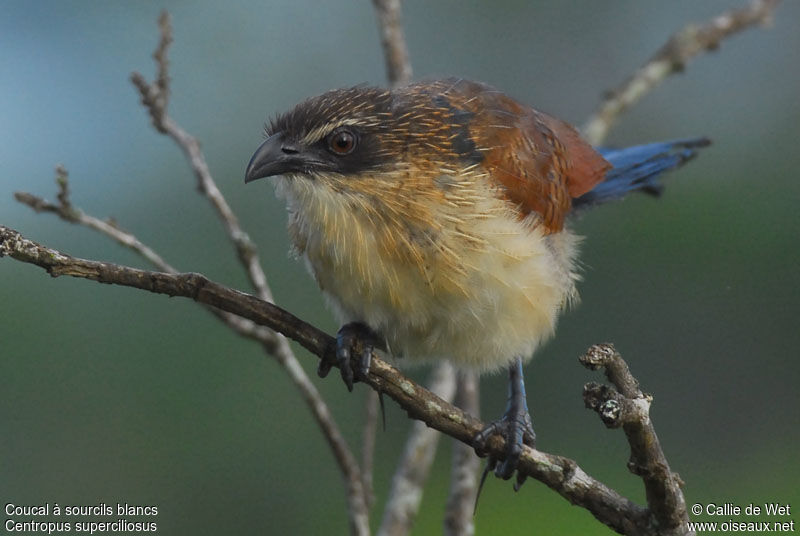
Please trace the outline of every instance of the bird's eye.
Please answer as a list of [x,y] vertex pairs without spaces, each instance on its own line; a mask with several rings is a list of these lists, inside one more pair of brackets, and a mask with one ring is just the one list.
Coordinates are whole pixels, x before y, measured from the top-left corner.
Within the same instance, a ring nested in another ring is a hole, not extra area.
[[348,130],[342,129],[334,132],[328,136],[328,147],[335,155],[344,156],[349,154],[356,148],[356,138],[354,134]]

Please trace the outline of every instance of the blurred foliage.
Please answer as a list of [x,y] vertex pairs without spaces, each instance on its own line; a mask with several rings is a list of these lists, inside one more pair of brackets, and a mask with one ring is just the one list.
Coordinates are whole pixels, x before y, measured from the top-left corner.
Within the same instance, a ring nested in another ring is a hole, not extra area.
[[[644,500],[640,483],[626,471],[627,452],[621,432],[608,431],[581,405],[581,385],[596,376],[580,368],[575,358],[593,342],[614,341],[648,392],[654,393],[653,417],[669,460],[686,481],[687,502],[799,502],[797,457],[800,360],[799,154],[795,147],[800,116],[800,4],[784,2],[771,29],[752,30],[726,41],[718,52],[699,58],[625,115],[608,142],[618,145],[696,135],[710,136],[715,144],[672,178],[662,199],[633,198],[588,214],[574,224],[586,236],[581,305],[564,317],[557,336],[525,371],[541,448],[577,459],[587,471],[635,499]],[[143,266],[142,261],[94,233],[34,213],[12,201],[15,189],[54,198],[53,167],[62,162],[71,172],[74,203],[97,216],[112,216],[177,266],[246,289],[248,285],[221,228],[194,189],[193,179],[176,147],[152,130],[127,77],[133,69],[151,76],[159,10],[170,9],[176,34],[171,54],[172,116],[201,140],[214,176],[258,244],[279,304],[331,332],[336,328],[311,279],[286,253],[285,212],[267,182],[243,186],[243,171],[267,117],[328,88],[367,82],[381,85],[384,69],[370,2],[152,2],[140,3],[30,2],[11,0],[0,19],[0,221],[41,242],[79,256]],[[15,503],[97,504],[103,501],[158,505],[158,531],[168,534],[343,533],[347,526],[341,480],[328,449],[296,392],[256,345],[238,339],[192,303],[73,279],[53,280],[35,268],[0,259],[0,426],[0,498]],[[686,22],[706,19],[745,0],[577,2],[415,2],[405,3],[405,21],[416,78],[454,74],[486,81],[525,101],[579,124],[599,101],[602,91],[615,86]],[[508,483],[488,481],[476,520],[479,533],[605,534],[609,531],[535,481],[515,495]],[[378,437],[375,525],[409,424],[405,415],[388,403],[388,429]],[[438,532],[448,484],[449,440],[440,449],[415,533]],[[317,381],[355,449],[359,448],[363,387],[350,396],[337,381]],[[483,379],[483,413],[498,415],[505,396],[503,377]],[[302,362],[312,376],[316,361],[300,350]],[[410,373],[425,380],[424,368]]]

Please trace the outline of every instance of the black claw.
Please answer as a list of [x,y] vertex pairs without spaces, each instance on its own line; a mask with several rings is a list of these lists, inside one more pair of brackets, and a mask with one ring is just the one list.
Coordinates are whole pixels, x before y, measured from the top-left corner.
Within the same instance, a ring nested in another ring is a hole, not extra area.
[[513,475],[518,465],[520,456],[522,451],[521,444],[513,443],[510,448],[507,448],[505,460],[499,465],[495,472],[496,476],[504,480],[510,479]]
[[[349,391],[353,390],[354,383],[366,377],[369,372],[372,354],[375,347],[383,347],[376,333],[364,324],[355,322],[346,324],[340,328],[337,334],[335,356],[335,360],[340,370],[341,376]],[[327,375],[332,365],[324,360],[319,365],[318,373],[322,376]]]
[[337,360],[341,376],[349,391],[353,391],[354,377],[353,370],[351,364],[351,352],[350,347],[353,342],[348,340],[343,335],[340,329],[337,339],[336,360]]
[[379,405],[380,407],[382,422],[382,428],[385,433],[386,430],[386,423],[385,406],[384,401],[383,392],[378,392]]
[[317,373],[320,378],[326,378],[333,366],[331,362],[328,359],[324,358],[319,361]]
[[473,517],[477,510],[478,502],[488,473],[493,469],[496,464],[496,459],[489,458],[482,474],[481,477],[476,494],[475,501],[473,509]]
[[513,488],[515,492],[519,491],[519,490],[524,483],[527,477],[527,475],[522,474],[518,472],[517,475],[516,481],[514,484]]

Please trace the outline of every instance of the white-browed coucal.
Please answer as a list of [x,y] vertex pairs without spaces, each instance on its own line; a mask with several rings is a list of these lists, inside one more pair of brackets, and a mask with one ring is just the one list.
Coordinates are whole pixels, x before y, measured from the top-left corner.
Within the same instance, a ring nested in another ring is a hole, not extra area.
[[[275,175],[278,194],[288,202],[290,239],[344,325],[338,333],[337,358],[343,379],[350,389],[359,376],[368,373],[372,348],[379,345],[401,361],[428,362],[442,359],[481,371],[509,369],[509,402],[505,414],[474,439],[478,451],[493,432],[504,435],[507,456],[488,461],[499,477],[508,478],[515,472],[523,442],[533,446],[534,434],[525,398],[522,367],[539,345],[553,334],[558,316],[577,295],[579,238],[569,229],[569,217],[576,210],[622,197],[630,191],[661,192],[660,175],[692,158],[708,141],[702,138],[642,145],[620,150],[594,150],[569,124],[522,104],[488,85],[460,79],[421,82],[390,90],[362,86],[331,91],[305,101],[269,123],[266,137],[247,167],[246,182]],[[331,365],[323,361],[320,371],[326,373]]]

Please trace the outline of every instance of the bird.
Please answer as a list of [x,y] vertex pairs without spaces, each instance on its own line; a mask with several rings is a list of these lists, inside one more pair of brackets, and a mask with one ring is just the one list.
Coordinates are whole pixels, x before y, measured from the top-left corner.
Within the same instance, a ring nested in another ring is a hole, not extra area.
[[[693,158],[710,140],[701,137],[634,146],[625,149],[593,148],[570,124],[522,103],[487,84],[459,78],[420,81],[390,89],[364,85],[332,90],[303,101],[266,123],[265,138],[246,165],[245,182],[273,176],[277,195],[287,203],[289,235],[295,255],[305,262],[342,326],[336,335],[335,361],[349,390],[368,374],[373,349],[383,349],[397,364],[449,361],[456,367],[484,373],[506,369],[509,381],[508,406],[500,419],[490,422],[473,440],[476,451],[484,456],[488,438],[499,433],[505,441],[504,456],[490,457],[486,469],[507,480],[516,472],[523,444],[535,448],[535,435],[525,393],[523,367],[539,346],[553,335],[559,315],[578,298],[576,286],[581,277],[578,250],[580,239],[570,227],[576,213],[638,191],[658,196],[662,190],[661,175]],[[322,359],[318,373],[325,377],[334,363]],[[518,474],[515,489],[525,480]]]

